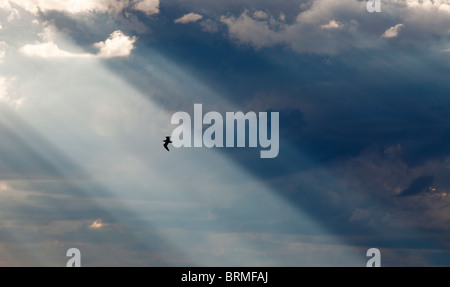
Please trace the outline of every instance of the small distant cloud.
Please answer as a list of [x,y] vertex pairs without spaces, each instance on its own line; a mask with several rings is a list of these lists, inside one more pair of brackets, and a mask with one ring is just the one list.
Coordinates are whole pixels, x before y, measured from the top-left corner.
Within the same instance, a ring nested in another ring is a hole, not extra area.
[[180,18],[175,20],[174,22],[177,23],[181,24],[194,23],[202,19],[203,17],[202,15],[194,13],[189,13]]
[[7,185],[8,184],[2,183],[0,183],[0,191],[7,191],[9,189]]
[[254,12],[253,16],[254,18],[264,20],[262,19],[267,19],[268,17],[267,13],[266,13],[262,11],[257,11],[255,12]]
[[94,46],[100,49],[99,53],[97,55],[98,57],[105,58],[126,57],[130,55],[132,51],[135,47],[134,44],[138,38],[134,37],[130,37],[126,35],[122,32],[118,30],[112,33],[106,41],[94,44]]
[[159,9],[160,1],[158,0],[143,0],[134,5],[134,9],[145,13],[146,14],[150,16],[151,15],[157,14],[161,11]]
[[101,229],[103,227],[107,226],[107,224],[103,223],[102,219],[98,219],[96,220],[90,225],[89,226],[90,229]]
[[394,38],[398,37],[399,33],[404,26],[404,24],[398,24],[392,27],[391,27],[384,32],[382,36],[384,38]]
[[339,29],[342,25],[341,23],[335,20],[331,20],[329,23],[319,26],[323,29]]

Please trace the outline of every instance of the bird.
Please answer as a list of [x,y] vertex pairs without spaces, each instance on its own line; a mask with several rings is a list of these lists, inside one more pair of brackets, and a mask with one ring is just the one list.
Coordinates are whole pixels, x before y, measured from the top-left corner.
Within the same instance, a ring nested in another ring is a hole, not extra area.
[[167,136],[165,140],[163,141],[164,143],[164,145],[163,145],[166,150],[170,152],[169,147],[168,149],[168,145],[172,143],[171,138],[172,137]]

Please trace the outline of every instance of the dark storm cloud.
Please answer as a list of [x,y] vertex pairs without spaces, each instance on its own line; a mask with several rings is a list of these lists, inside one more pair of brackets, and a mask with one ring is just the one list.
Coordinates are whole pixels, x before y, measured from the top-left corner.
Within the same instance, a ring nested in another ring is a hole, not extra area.
[[[286,108],[293,106],[300,112],[285,119],[281,127],[282,135],[288,142],[310,156],[314,162],[330,161],[342,157],[354,156],[370,146],[386,146],[404,144],[405,158],[412,163],[448,155],[449,150],[445,144],[445,135],[450,123],[445,107],[450,106],[449,100],[442,96],[448,88],[443,79],[446,72],[438,66],[430,65],[428,61],[447,61],[444,56],[420,60],[423,56],[420,51],[393,52],[389,54],[377,51],[365,52],[357,51],[332,58],[327,57],[299,55],[276,49],[255,53],[247,49],[235,48],[221,41],[210,43],[209,36],[189,30],[181,36],[158,44],[166,47],[163,54],[174,59],[182,67],[194,72],[202,81],[214,86],[215,90],[239,107],[243,107],[247,110],[276,109],[283,115]],[[185,83],[184,91],[172,92],[160,82],[153,82],[152,77],[135,69],[130,72],[129,80],[144,92],[151,87],[160,87],[160,93],[153,94],[151,99],[159,101],[161,105],[172,111],[178,110],[180,103],[187,107],[207,99],[209,95],[190,90],[189,82]],[[154,64],[156,60],[148,58],[149,63]],[[185,42],[191,43],[186,48]]]
[[[450,155],[445,139],[450,122],[450,117],[446,111],[450,101],[445,95],[450,87],[445,79],[449,74],[446,68],[449,62],[445,54],[428,54],[427,50],[413,49],[396,50],[370,49],[352,49],[348,52],[333,56],[298,54],[279,47],[261,49],[256,51],[249,47],[230,44],[219,35],[204,34],[194,27],[176,26],[158,23],[152,41],[146,43],[193,73],[243,110],[275,110],[280,112],[281,149],[278,158],[268,161],[260,160],[252,149],[222,151],[228,156],[272,187],[279,196],[324,224],[337,235],[364,235],[362,239],[346,238],[350,244],[365,246],[382,246],[388,248],[442,248],[443,245],[430,241],[425,230],[387,224],[389,216],[393,217],[403,206],[392,203],[392,191],[381,191],[370,186],[371,172],[361,174],[361,189],[354,188],[352,183],[318,174],[314,171],[361,156],[363,151],[373,148],[383,157],[388,157],[384,152],[388,147],[400,145],[403,152],[398,156],[406,163],[407,169],[421,166],[431,160],[442,159]],[[190,102],[183,94],[171,94],[170,101],[163,95],[156,100],[169,110],[177,110],[172,104],[181,101]],[[311,170],[310,182],[305,179],[292,186],[292,179],[284,181],[275,178],[292,175]],[[359,207],[376,210],[360,221],[348,221]],[[249,230],[264,230],[268,226],[248,225]],[[219,216],[232,225],[233,219],[224,212]],[[197,95],[192,99],[191,105],[199,99],[209,95]],[[277,232],[289,232],[281,226],[276,226]],[[406,240],[404,233],[416,236]],[[449,263],[448,257],[439,260]],[[393,182],[405,180],[399,177]],[[167,36],[166,32],[178,37]],[[417,191],[414,183],[411,188]]]

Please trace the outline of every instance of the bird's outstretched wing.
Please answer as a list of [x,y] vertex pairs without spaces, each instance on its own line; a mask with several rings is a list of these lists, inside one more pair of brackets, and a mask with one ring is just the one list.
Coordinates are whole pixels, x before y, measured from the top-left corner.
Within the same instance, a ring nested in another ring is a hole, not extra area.
[[168,144],[170,143],[166,143],[163,145],[166,150],[170,152],[169,147],[168,149]]

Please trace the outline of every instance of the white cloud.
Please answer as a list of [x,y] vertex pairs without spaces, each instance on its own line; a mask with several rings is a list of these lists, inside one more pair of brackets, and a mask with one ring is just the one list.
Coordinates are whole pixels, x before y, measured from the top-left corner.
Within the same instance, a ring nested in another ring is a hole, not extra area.
[[177,23],[183,24],[192,23],[196,22],[202,19],[203,17],[204,16],[194,13],[189,13],[180,18],[175,20],[174,22]]
[[335,20],[331,20],[329,23],[319,26],[323,29],[337,29],[341,27],[342,25],[341,23]]
[[130,55],[132,51],[135,47],[134,44],[138,38],[134,37],[130,37],[126,35],[120,31],[114,31],[109,37],[106,41],[97,43],[94,46],[100,49],[100,50],[97,56],[103,58],[126,57]]
[[6,53],[6,49],[8,45],[4,42],[0,42],[0,64],[3,63]]
[[409,9],[420,9],[429,11],[433,10],[437,10],[443,12],[450,13],[450,4],[448,0],[436,0],[432,1],[412,0],[406,0],[406,4]]
[[159,0],[0,0],[0,9],[11,11],[11,4],[15,4],[30,13],[36,15],[40,12],[55,11],[66,12],[74,14],[79,13],[93,12],[100,13],[118,13],[126,8],[142,11],[148,15],[151,15],[159,13]]
[[19,6],[25,10],[31,13],[36,14],[40,11],[57,10],[62,11],[66,10],[67,6],[67,0],[58,1],[44,0],[9,0],[10,3],[14,4]]
[[28,44],[24,46],[19,51],[26,56],[30,57],[51,58],[84,58],[93,57],[93,55],[88,54],[84,54],[72,53],[61,49],[55,42],[57,37],[58,31],[56,27],[47,23],[45,24],[48,26],[45,26],[42,32],[37,35],[44,41],[42,43]]
[[394,38],[398,37],[400,31],[404,26],[404,24],[398,24],[396,25],[391,27],[384,32],[382,36],[384,38]]
[[46,22],[42,32],[37,35],[43,40],[47,42],[55,41],[56,37],[57,39],[58,30],[55,26],[50,24],[47,22]]
[[3,28],[2,24],[0,22],[0,30],[4,29]]
[[439,9],[439,11],[445,12],[449,14],[450,14],[450,5],[448,4],[441,4],[438,9]]
[[11,9],[10,10],[10,14],[7,19],[8,22],[11,22],[15,20],[20,18],[20,14],[18,10],[13,8]]
[[[95,12],[105,13],[111,10],[117,12],[122,10],[126,7],[127,3],[125,1],[97,0],[68,0],[66,4],[64,5],[62,10],[65,10],[71,13]],[[63,0],[58,2],[64,2]]]
[[56,43],[50,42],[45,43],[35,44],[28,44],[21,48],[20,51],[23,54],[29,57],[52,58],[81,58],[94,57],[90,54],[81,54],[71,53],[60,49]]
[[7,92],[7,78],[3,77],[0,77],[0,100],[4,98],[5,96],[6,98]]
[[9,11],[11,8],[11,6],[8,0],[0,0],[0,9]]
[[117,12],[123,10],[127,6],[129,1],[125,0],[118,0],[120,1],[112,0],[56,0],[9,0],[10,3],[13,3],[21,7],[25,10],[31,13],[36,15],[40,11],[45,12],[53,10],[58,11],[73,13],[90,12],[94,12],[105,13],[109,11],[115,11]]
[[302,11],[297,17],[297,23],[323,23],[332,19],[341,18],[335,16],[347,15],[347,17],[352,17],[358,15],[367,16],[366,1],[346,0],[337,1],[333,0],[315,0],[309,8],[309,9]]
[[148,15],[152,15],[157,14],[159,13],[159,9],[160,1],[158,0],[143,0],[134,5],[134,9],[140,11],[141,11]]
[[221,22],[226,24],[229,29],[229,33],[230,37],[234,39],[243,44],[250,43],[256,48],[259,48],[267,46],[272,46],[283,42],[283,32],[278,33],[275,31],[270,29],[268,24],[262,21],[257,21],[253,18],[249,17],[247,12],[244,12],[241,16],[237,18],[233,17],[229,17],[221,16]]
[[255,11],[253,15],[254,18],[259,19],[267,19],[268,17],[267,13],[266,13],[262,11]]
[[106,41],[94,44],[95,47],[99,49],[98,54],[78,53],[74,53],[63,50],[54,42],[55,34],[53,25],[45,28],[43,33],[39,34],[47,42],[34,44],[27,44],[20,49],[20,52],[26,56],[30,57],[49,58],[108,58],[125,57],[129,56],[134,48],[134,44],[136,40],[136,37],[130,37],[119,31],[113,32]]

